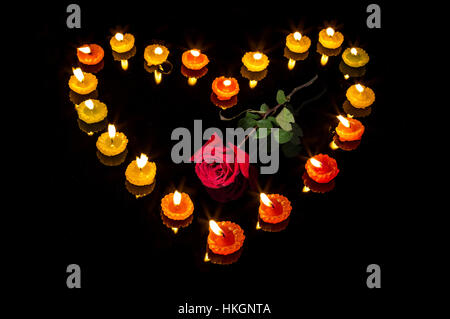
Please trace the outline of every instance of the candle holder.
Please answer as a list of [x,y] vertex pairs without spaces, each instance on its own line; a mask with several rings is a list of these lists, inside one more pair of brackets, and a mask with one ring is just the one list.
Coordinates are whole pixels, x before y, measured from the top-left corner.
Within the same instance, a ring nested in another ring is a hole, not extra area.
[[315,181],[308,175],[306,170],[302,176],[302,179],[305,187],[307,187],[306,191],[304,187],[303,192],[311,191],[315,193],[325,193],[329,192],[335,188],[335,181],[333,180],[327,183],[319,183]]
[[98,149],[96,152],[97,157],[102,164],[106,166],[112,167],[121,165],[125,160],[129,151],[126,148],[124,151],[116,155],[110,156],[109,156],[102,154]]
[[127,180],[125,180],[125,186],[128,192],[135,196],[136,199],[144,197],[150,194],[154,191],[156,183],[156,179],[151,185],[138,186],[131,183]]
[[371,114],[372,110],[372,108],[371,106],[364,108],[356,108],[352,105],[351,105],[350,101],[346,100],[343,104],[343,111],[348,114],[354,116],[352,117],[359,118],[366,117]]
[[102,131],[107,127],[107,121],[105,118],[104,120],[97,123],[94,123],[90,124],[83,121],[79,119],[77,119],[77,122],[80,129],[82,131],[88,135],[91,136],[95,133]]

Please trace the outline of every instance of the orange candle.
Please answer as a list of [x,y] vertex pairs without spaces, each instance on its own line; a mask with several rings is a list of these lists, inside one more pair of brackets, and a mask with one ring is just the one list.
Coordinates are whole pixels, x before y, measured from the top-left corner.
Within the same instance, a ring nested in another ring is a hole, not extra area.
[[207,56],[196,49],[192,49],[192,50],[185,51],[182,55],[182,64],[187,68],[193,70],[199,70],[206,66],[209,62],[209,60]]
[[82,46],[77,49],[77,56],[79,61],[84,64],[89,65],[95,65],[99,63],[103,59],[104,55],[104,51],[102,47],[96,44],[88,44]]
[[312,157],[307,161],[305,165],[306,171],[309,177],[313,180],[318,183],[327,183],[334,179],[337,175],[339,171],[337,165],[336,160],[332,158],[325,154],[319,154]]
[[228,78],[223,76],[220,77],[215,79],[212,84],[212,89],[215,94],[219,100],[228,100],[232,98],[234,96],[238,94],[239,90],[239,85],[236,79],[232,77]]
[[364,132],[365,128],[363,124],[359,121],[355,119],[346,117],[339,115],[338,118],[340,122],[336,128],[336,132],[339,137],[339,140],[344,141],[355,141],[360,140]]
[[346,97],[353,107],[358,108],[364,108],[368,107],[374,103],[375,99],[375,95],[374,91],[370,88],[362,85],[360,84],[356,84],[349,87],[346,93]]
[[261,192],[260,197],[259,216],[264,222],[274,224],[282,222],[288,218],[292,209],[290,202],[287,198],[281,195],[277,194],[271,194],[267,195]]
[[244,242],[245,238],[244,232],[240,226],[236,224],[229,221],[220,222],[216,223],[216,222],[210,219],[209,226],[209,234],[207,239],[208,247],[213,253],[221,255],[228,255],[233,253],[239,250],[242,246]]
[[164,215],[173,220],[184,220],[188,218],[193,213],[194,207],[193,203],[188,194],[176,191],[173,193],[168,194],[162,198],[161,203],[162,210]]

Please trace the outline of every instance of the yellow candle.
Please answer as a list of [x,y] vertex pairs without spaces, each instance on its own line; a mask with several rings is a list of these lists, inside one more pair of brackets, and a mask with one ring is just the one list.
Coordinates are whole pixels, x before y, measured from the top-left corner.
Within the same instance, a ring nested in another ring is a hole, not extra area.
[[115,126],[109,123],[108,127],[108,131],[100,135],[97,140],[96,145],[97,149],[104,155],[109,156],[115,156],[125,151],[128,141],[128,140],[124,133],[116,132]]
[[340,47],[342,45],[344,38],[343,34],[334,30],[333,28],[329,27],[326,29],[322,29],[319,33],[319,41],[322,46],[329,49],[336,49]]
[[262,71],[266,69],[269,63],[269,61],[268,57],[264,54],[260,52],[248,52],[243,56],[242,61],[243,63],[248,70],[254,72],[258,72]]
[[136,160],[132,161],[128,166],[125,173],[126,179],[131,184],[138,186],[144,186],[149,185],[153,183],[156,175],[156,164],[153,162],[148,162],[148,158],[145,154],[141,154],[141,156],[136,158]]
[[76,105],[76,109],[78,114],[79,119],[86,123],[91,124],[100,122],[106,118],[107,114],[107,109],[106,105],[98,100],[94,99],[90,99],[84,101],[78,105]]
[[162,45],[154,44],[146,47],[144,53],[144,57],[150,67],[152,65],[157,65],[161,64],[166,61],[169,54],[169,50],[164,46]]
[[124,53],[129,51],[133,48],[135,41],[135,39],[133,35],[128,33],[123,34],[121,33],[117,33],[110,39],[110,43],[112,50],[118,53]]
[[286,38],[286,45],[288,49],[295,53],[302,53],[307,52],[311,44],[311,40],[307,36],[303,35],[299,32],[293,32],[295,33],[290,33]]
[[358,108],[365,108],[371,105],[372,105],[375,100],[375,94],[373,90],[368,87],[364,86],[360,84],[355,84],[348,88],[347,92],[346,93],[346,97],[353,107]]
[[348,48],[342,53],[342,58],[345,64],[351,67],[358,68],[358,67],[362,67],[368,63],[369,61],[369,56],[366,52],[366,51],[361,48]]
[[98,81],[95,75],[88,73],[83,72],[80,68],[74,68],[73,71],[74,75],[71,76],[69,80],[69,85],[70,89],[79,94],[88,94],[94,91],[97,87]]

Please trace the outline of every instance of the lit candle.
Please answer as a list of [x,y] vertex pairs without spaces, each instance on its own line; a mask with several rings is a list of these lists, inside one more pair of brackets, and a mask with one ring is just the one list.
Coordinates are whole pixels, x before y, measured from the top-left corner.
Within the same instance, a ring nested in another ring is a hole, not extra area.
[[128,33],[123,34],[121,33],[117,33],[110,39],[110,43],[112,50],[118,53],[124,53],[129,51],[134,47],[135,39],[133,35]]
[[127,146],[128,140],[125,134],[121,132],[116,132],[115,126],[112,124],[108,124],[108,131],[100,135],[97,140],[96,146],[100,153],[106,156],[115,156],[120,154],[125,151]]
[[196,49],[192,49],[192,50],[185,51],[182,55],[182,64],[187,68],[193,70],[199,70],[206,66],[209,62],[209,60],[207,56]]
[[237,95],[239,91],[239,85],[236,79],[231,77],[230,78],[224,77],[222,76],[215,79],[212,84],[212,89],[215,94],[219,100],[228,100]]
[[82,46],[77,49],[77,54],[78,60],[82,63],[86,65],[95,65],[102,61],[102,60],[104,56],[104,51],[102,47],[96,44],[88,44]]
[[342,33],[335,31],[333,28],[329,27],[325,29],[322,29],[319,33],[319,41],[322,46],[329,49],[335,49],[339,48],[342,44],[344,39],[344,37]]
[[346,93],[346,97],[353,107],[358,108],[365,108],[371,105],[372,105],[375,100],[375,94],[373,90],[368,87],[364,86],[360,84],[356,84],[349,87]]
[[245,238],[244,232],[240,226],[236,224],[229,221],[220,222],[216,223],[214,220],[210,220],[209,225],[209,234],[207,239],[208,247],[213,253],[221,255],[229,255],[233,253],[238,251],[242,246],[244,242]]
[[268,57],[264,54],[260,52],[248,52],[243,56],[242,61],[243,63],[248,70],[252,72],[258,72],[262,71],[266,69],[269,63],[269,61]]
[[160,84],[162,80],[162,74],[159,70],[155,69],[154,72],[154,76],[155,82],[156,84]]
[[106,105],[98,100],[94,99],[89,99],[84,101],[78,105],[76,105],[76,109],[78,114],[79,119],[89,124],[97,123],[102,121],[106,118],[107,114],[107,109]]
[[305,53],[309,49],[311,44],[311,40],[306,36],[297,31],[298,32],[290,33],[286,38],[286,45],[288,49],[295,53]]
[[357,68],[362,67],[368,63],[369,61],[369,56],[366,52],[366,51],[361,48],[356,48],[352,47],[354,48],[348,48],[343,52],[342,57],[344,63],[351,67]]
[[339,171],[336,161],[332,158],[325,154],[318,154],[313,157],[309,158],[305,165],[306,171],[309,177],[313,180],[318,183],[327,183],[334,179],[337,175]]
[[336,133],[339,137],[339,141],[355,141],[360,140],[364,132],[365,128],[363,124],[359,121],[355,119],[347,117],[343,117],[342,115],[338,115],[339,123],[336,129]]
[[141,154],[141,156],[136,158],[136,160],[132,161],[128,166],[125,173],[126,179],[131,184],[138,186],[144,186],[149,185],[153,183],[156,175],[156,164],[153,162],[148,162],[148,158],[145,154]]
[[98,81],[95,75],[88,73],[83,72],[80,68],[73,68],[74,75],[71,76],[69,80],[69,85],[70,89],[79,94],[84,94],[82,95],[88,94],[94,91],[97,87]]
[[259,216],[264,222],[273,224],[282,222],[288,218],[292,209],[290,202],[287,198],[281,195],[277,194],[271,194],[267,195],[261,192],[260,197]]
[[166,46],[155,44],[146,47],[144,53],[144,57],[146,61],[149,66],[153,65],[157,65],[161,64],[166,61],[169,54],[169,51]]
[[322,54],[320,62],[322,66],[325,66],[327,63],[329,59],[329,57],[327,56],[328,55]]
[[162,210],[164,215],[173,220],[184,220],[193,214],[194,208],[193,203],[188,194],[176,191],[173,193],[168,194],[162,198],[161,203]]

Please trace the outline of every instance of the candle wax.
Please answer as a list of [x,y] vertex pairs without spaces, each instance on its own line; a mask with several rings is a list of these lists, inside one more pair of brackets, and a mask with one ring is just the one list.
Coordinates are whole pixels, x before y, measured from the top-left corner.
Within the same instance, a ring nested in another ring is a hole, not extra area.
[[147,162],[145,166],[140,169],[137,165],[136,160],[133,160],[128,166],[125,173],[127,181],[132,184],[138,186],[144,186],[149,185],[153,183],[156,175],[156,164],[153,162]]
[[[242,61],[243,63],[248,70],[254,72],[258,72],[262,71],[266,69],[269,63],[269,59],[268,59],[267,55],[264,54],[260,52],[248,52],[243,56]],[[255,55],[259,55],[262,56],[258,59],[255,58]]]
[[[91,124],[100,122],[106,118],[107,114],[107,108],[105,104],[95,99],[90,99],[92,100],[87,100],[78,105],[76,105],[76,109],[78,114],[79,119],[86,123]],[[86,105],[86,101],[92,101],[94,107],[91,109]]]
[[332,158],[325,154],[319,154],[311,158],[313,158],[321,163],[320,167],[315,166],[312,162],[310,157],[305,165],[306,171],[309,177],[313,180],[318,183],[327,183],[336,177],[339,171],[336,161]]
[[350,126],[348,127],[347,127],[341,122],[340,121],[336,129],[336,132],[339,137],[340,141],[353,141],[360,140],[364,132],[365,128],[361,122],[355,119],[351,118],[347,118],[347,122],[348,121]]
[[123,34],[123,40],[119,40],[114,36],[110,39],[110,43],[112,50],[118,53],[124,53],[129,51],[134,47],[135,39],[133,35],[128,33],[124,33],[126,34]]
[[150,67],[152,65],[157,65],[161,64],[167,60],[169,54],[169,50],[164,46],[162,45],[154,44],[146,47],[144,53],[144,57]]
[[100,135],[97,140],[96,145],[97,149],[104,155],[109,156],[115,156],[124,152],[127,146],[128,140],[125,134],[121,132],[116,132],[115,136],[111,139],[108,132],[105,132]]
[[305,53],[309,49],[311,44],[311,40],[307,36],[303,35],[301,36],[300,40],[295,39],[294,34],[295,33],[290,33],[286,38],[286,45],[289,50],[295,53]]
[[207,240],[208,246],[211,251],[216,254],[224,255],[228,255],[233,253],[239,250],[242,246],[244,242],[245,238],[244,232],[240,226],[234,223],[227,221],[223,222],[217,222],[218,225],[225,235],[225,236],[215,234],[210,228],[209,234]]
[[[213,91],[216,95],[219,100],[228,100],[239,93],[239,86],[237,80],[234,78],[227,78],[222,76],[222,77],[217,78],[213,81],[212,85],[212,89]],[[228,81],[229,85],[226,85]]]
[[189,217],[193,213],[194,207],[193,203],[188,194],[184,193],[181,193],[181,201],[177,206],[174,202],[174,193],[170,193],[163,197],[161,201],[161,205],[164,215],[173,220],[184,220]]
[[327,34],[327,29],[322,29],[319,33],[319,41],[322,46],[329,49],[336,49],[338,48],[342,45],[344,38],[343,34],[337,31],[336,30],[332,36],[331,36]]
[[72,75],[69,80],[69,85],[70,89],[79,94],[85,95],[90,93],[96,90],[98,82],[96,76],[90,73],[83,72],[84,78],[82,82],[78,81],[78,80],[75,75]]
[[[356,68],[362,67],[368,63],[369,61],[369,57],[365,50],[361,48],[348,48],[342,53],[342,58],[345,64],[351,67]],[[354,53],[356,49],[356,54],[352,54],[352,49]]]
[[81,47],[81,48],[85,47],[89,47],[91,52],[89,53],[85,53],[78,49],[77,50],[77,56],[79,61],[84,64],[89,65],[95,65],[99,63],[103,59],[104,55],[104,51],[102,47],[96,44],[89,44]]
[[363,90],[362,92],[358,91],[357,86],[358,85],[351,85],[353,86],[349,87],[346,93],[346,97],[353,107],[358,108],[365,108],[371,105],[372,105],[375,100],[375,94],[373,90],[368,87],[363,86]]

